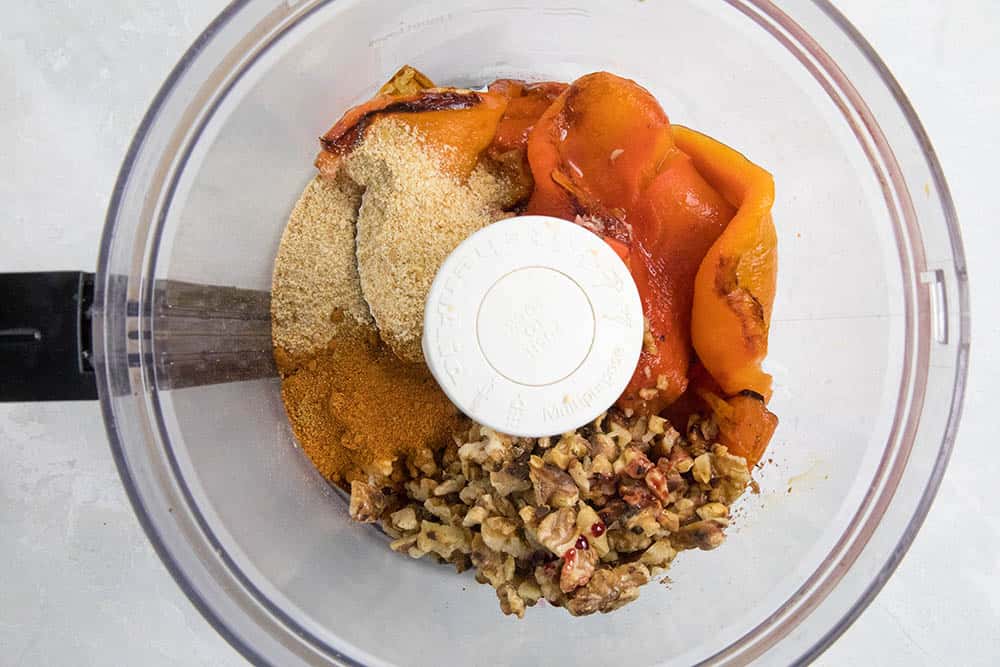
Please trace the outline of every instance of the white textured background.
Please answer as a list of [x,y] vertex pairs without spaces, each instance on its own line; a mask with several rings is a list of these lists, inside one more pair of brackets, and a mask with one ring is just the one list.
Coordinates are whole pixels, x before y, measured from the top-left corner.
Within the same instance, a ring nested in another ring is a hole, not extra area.
[[[929,518],[901,567],[872,606],[819,662],[825,665],[986,665],[1000,662],[1000,513],[994,496],[1000,477],[996,406],[989,397],[1000,390],[1000,303],[1000,208],[997,183],[1000,148],[1000,1],[841,0],[838,4],[883,57],[910,96],[939,153],[961,217],[973,288],[973,359],[964,418],[954,458]],[[112,463],[97,404],[0,405],[0,665],[239,665],[243,661],[205,622],[179,591],[149,546],[129,506]],[[174,62],[225,3],[220,0],[4,1],[0,5],[0,271],[93,269],[104,213],[120,160],[145,108]]]

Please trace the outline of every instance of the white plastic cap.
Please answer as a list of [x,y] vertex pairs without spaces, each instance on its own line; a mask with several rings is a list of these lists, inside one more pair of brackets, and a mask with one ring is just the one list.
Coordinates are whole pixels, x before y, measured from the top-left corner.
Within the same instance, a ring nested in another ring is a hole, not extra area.
[[435,277],[427,300],[422,345],[429,368],[446,395],[461,411],[480,423],[510,435],[533,437],[560,434],[585,425],[613,405],[627,385],[637,365],[643,338],[643,317],[639,295],[628,269],[614,251],[597,235],[572,222],[544,216],[523,216],[497,222],[472,235],[450,254]]

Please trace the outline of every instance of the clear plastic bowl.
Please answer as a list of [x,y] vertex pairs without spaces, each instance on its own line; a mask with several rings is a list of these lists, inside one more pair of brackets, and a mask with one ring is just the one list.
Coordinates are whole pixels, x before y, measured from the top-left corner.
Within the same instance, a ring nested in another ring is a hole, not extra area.
[[[469,664],[687,664],[705,661],[787,663],[814,658],[850,624],[877,593],[913,539],[938,486],[954,439],[968,360],[967,278],[955,214],[939,165],[915,114],[882,63],[852,27],[827,2],[750,0],[650,2],[618,0],[532,3],[380,0],[237,0],[195,42],[156,97],[125,160],[110,209],[100,257],[94,337],[103,410],[121,476],[149,538],[179,584],[214,626],[248,658],[262,663]],[[726,141],[774,173],[780,268],[768,366],[775,376],[774,410],[782,419],[759,479],[761,493],[744,498],[726,544],[712,553],[682,553],[667,585],[650,584],[637,602],[611,615],[576,619],[559,609],[535,607],[522,622],[500,615],[492,590],[442,567],[391,554],[378,531],[348,522],[342,497],[314,471],[291,437],[268,356],[267,295],[273,258],[286,216],[311,173],[317,137],[348,105],[362,101],[402,63],[412,63],[442,83],[477,86],[499,76],[564,79],[601,68],[635,78],[657,95],[672,119]]]

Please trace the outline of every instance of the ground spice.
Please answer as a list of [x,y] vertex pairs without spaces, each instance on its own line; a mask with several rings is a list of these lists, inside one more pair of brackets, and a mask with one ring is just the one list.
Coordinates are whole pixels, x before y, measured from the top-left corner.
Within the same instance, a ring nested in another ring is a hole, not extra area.
[[294,434],[318,470],[331,481],[343,484],[372,475],[389,476],[394,460],[422,450],[436,451],[451,441],[451,436],[459,427],[462,417],[445,396],[423,364],[403,362],[388,349],[372,328],[345,320],[336,337],[324,348],[313,354],[296,358],[278,349],[276,356],[282,378],[282,396]]

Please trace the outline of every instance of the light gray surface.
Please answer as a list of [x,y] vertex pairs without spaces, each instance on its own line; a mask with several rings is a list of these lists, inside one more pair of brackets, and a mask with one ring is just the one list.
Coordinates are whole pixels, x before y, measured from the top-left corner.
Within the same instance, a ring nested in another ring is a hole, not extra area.
[[[911,98],[939,152],[962,222],[973,286],[973,360],[964,419],[954,457],[936,503],[907,558],[873,605],[824,657],[819,664],[993,664],[1000,654],[1000,515],[988,495],[1000,477],[991,393],[1000,390],[1000,313],[997,304],[1000,205],[996,193],[996,150],[1000,150],[1000,91],[995,68],[1000,59],[995,30],[1000,23],[1000,4],[991,0],[955,2],[842,0],[839,4],[883,56]],[[0,405],[0,665],[62,664],[237,665],[244,662],[206,623],[183,596],[149,546],[127,502],[110,456],[96,404]],[[76,2],[34,0],[0,5],[0,156],[0,271],[93,269],[104,212],[120,160],[147,104],[177,58],[224,4],[218,0]]]

